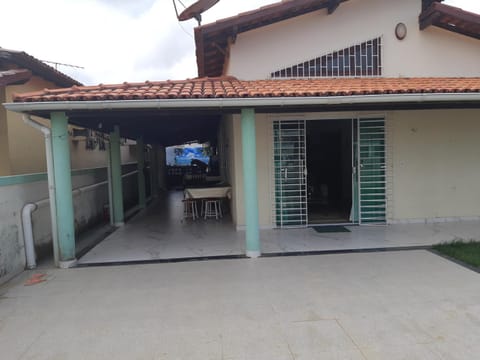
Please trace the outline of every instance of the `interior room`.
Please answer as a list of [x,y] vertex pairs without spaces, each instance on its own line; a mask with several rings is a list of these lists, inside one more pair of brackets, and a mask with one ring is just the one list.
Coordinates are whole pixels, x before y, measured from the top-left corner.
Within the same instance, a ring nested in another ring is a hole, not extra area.
[[324,224],[351,223],[350,214],[352,206],[352,119],[347,119],[334,120],[328,120],[308,121],[306,135],[307,173],[308,220],[309,225]]

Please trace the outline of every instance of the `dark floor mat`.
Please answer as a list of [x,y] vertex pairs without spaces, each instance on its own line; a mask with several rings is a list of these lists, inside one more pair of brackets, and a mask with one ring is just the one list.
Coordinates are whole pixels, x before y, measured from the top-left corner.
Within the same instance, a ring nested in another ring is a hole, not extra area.
[[344,226],[338,226],[334,225],[336,226],[316,226],[312,227],[316,232],[321,233],[328,233],[345,232],[349,232],[351,231]]

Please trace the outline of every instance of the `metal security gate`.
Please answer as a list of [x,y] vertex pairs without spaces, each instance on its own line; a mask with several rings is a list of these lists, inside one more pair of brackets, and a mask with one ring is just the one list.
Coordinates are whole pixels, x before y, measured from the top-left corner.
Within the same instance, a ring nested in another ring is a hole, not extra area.
[[365,224],[386,223],[386,167],[385,144],[385,120],[382,118],[373,118],[371,119],[358,119],[357,126],[358,136],[357,146],[358,176],[359,224]]
[[305,133],[306,125],[304,120],[298,121],[274,121],[273,125],[274,145],[274,172],[275,176],[274,199],[274,223],[279,227],[302,226],[306,226],[308,222],[307,215],[307,193],[306,170],[306,140]]

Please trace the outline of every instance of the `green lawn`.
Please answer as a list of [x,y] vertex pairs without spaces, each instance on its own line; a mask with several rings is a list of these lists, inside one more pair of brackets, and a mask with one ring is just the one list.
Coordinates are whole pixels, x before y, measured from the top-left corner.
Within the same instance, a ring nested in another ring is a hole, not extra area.
[[452,242],[436,245],[432,248],[443,254],[478,268],[480,268],[480,241],[472,241],[466,242],[461,240],[457,240]]

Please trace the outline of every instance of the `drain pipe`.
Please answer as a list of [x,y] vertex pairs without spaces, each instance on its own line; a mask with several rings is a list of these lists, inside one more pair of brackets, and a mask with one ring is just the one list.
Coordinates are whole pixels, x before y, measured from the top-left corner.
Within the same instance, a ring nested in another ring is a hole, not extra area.
[[[56,266],[60,265],[59,264],[58,233],[57,225],[56,210],[55,183],[53,173],[54,173],[54,169],[51,138],[51,132],[49,128],[32,119],[29,115],[24,114],[23,117],[24,122],[34,128],[40,131],[44,134],[46,155],[48,187],[50,202],[50,209],[52,232],[52,237],[54,260]],[[32,245],[33,243],[33,235],[32,237]],[[30,222],[31,224],[31,217]],[[30,231],[31,233],[31,226]]]
[[26,261],[26,265],[27,269],[32,269],[36,268],[36,256],[34,244],[32,225],[32,220],[31,216],[32,212],[37,209],[37,205],[30,203],[25,205],[22,209],[22,221],[24,238]]

